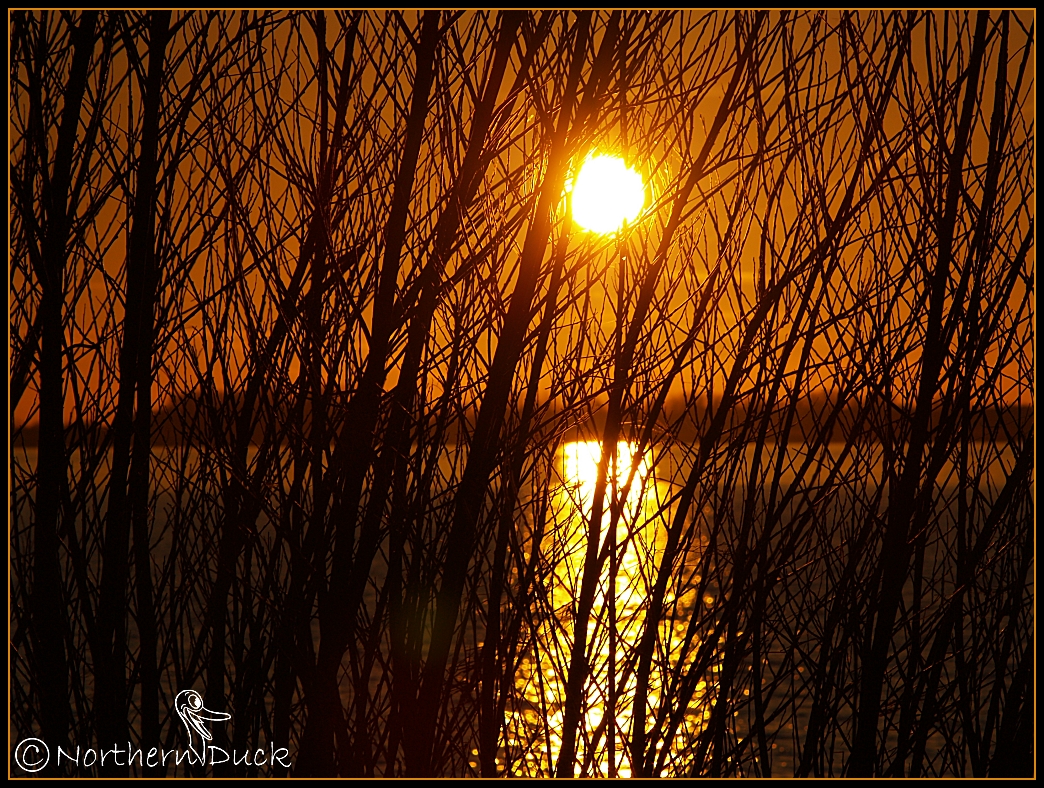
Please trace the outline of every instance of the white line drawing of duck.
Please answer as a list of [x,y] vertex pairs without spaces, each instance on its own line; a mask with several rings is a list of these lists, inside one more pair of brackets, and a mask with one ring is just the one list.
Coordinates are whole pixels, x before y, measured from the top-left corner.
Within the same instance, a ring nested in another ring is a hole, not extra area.
[[[223,712],[217,712],[209,710],[204,707],[200,694],[194,690],[182,690],[175,698],[175,709],[185,726],[188,734],[188,747],[199,759],[201,764],[205,763],[207,743],[213,739],[213,735],[204,723],[208,721],[225,721],[231,718],[230,714]],[[202,739],[201,750],[197,751],[193,741],[193,732],[197,733]]]

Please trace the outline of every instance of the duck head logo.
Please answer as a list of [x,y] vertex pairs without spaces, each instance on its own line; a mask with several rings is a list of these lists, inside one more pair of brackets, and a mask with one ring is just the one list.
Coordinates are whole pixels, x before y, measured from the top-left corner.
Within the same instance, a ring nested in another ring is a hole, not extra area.
[[[175,698],[175,708],[186,729],[188,736],[188,748],[200,759],[200,763],[205,763],[207,744],[213,740],[213,736],[206,722],[222,722],[231,719],[231,714],[209,710],[204,707],[200,694],[193,690],[183,690]],[[199,750],[197,746],[194,734],[199,737]]]

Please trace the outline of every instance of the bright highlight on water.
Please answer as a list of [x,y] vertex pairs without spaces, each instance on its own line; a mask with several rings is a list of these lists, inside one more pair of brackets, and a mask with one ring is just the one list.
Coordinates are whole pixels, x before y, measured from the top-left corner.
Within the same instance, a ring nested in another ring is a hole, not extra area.
[[[608,487],[598,536],[603,547],[612,523],[611,499],[621,495],[634,467],[632,482],[621,505],[616,530],[619,559],[615,575],[608,560],[601,566],[592,619],[588,622],[589,663],[583,694],[583,729],[589,733],[579,743],[578,758],[583,776],[632,776],[629,748],[637,686],[633,660],[646,622],[644,612],[655,572],[657,550],[661,554],[671,507],[665,505],[666,488],[657,483],[650,456],[636,456],[637,445],[619,440],[614,461],[608,466]],[[595,490],[603,451],[600,441],[579,441],[562,445],[557,464],[560,484],[553,485],[547,524],[540,550],[554,568],[545,583],[541,600],[535,605],[532,637],[515,670],[514,694],[509,703],[504,754],[516,752],[512,775],[544,778],[553,774],[562,749],[567,691],[569,652],[573,635],[575,601],[579,593]],[[668,738],[665,761],[683,763],[693,754],[689,750],[705,726],[715,697],[715,689],[703,680],[696,687],[674,734]],[[658,624],[665,657],[683,670],[690,668],[700,640],[686,637],[687,616],[667,616]],[[660,673],[650,676],[646,695],[647,715],[656,715],[668,690]],[[692,589],[684,589],[676,602],[689,611],[697,603]],[[613,719],[614,748],[608,747],[608,719]],[[615,613],[610,617],[610,597],[615,597]],[[610,630],[615,630],[615,648],[610,641]],[[618,688],[614,698],[609,684]],[[709,669],[716,674],[716,662]]]

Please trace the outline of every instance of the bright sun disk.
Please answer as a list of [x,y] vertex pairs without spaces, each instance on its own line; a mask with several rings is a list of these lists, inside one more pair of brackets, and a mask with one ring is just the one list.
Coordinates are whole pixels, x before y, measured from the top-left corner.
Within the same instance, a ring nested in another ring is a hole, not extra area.
[[572,210],[574,220],[585,229],[598,233],[612,233],[620,229],[625,222],[633,222],[639,215],[645,203],[645,189],[641,173],[627,166],[623,159],[611,155],[599,154],[588,158],[580,169],[572,189]]

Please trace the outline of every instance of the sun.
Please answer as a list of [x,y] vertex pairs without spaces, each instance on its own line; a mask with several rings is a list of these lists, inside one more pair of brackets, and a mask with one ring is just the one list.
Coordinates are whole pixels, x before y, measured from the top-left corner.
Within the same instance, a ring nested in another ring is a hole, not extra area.
[[572,190],[572,210],[574,220],[582,227],[593,232],[605,234],[616,232],[627,222],[633,222],[640,214],[645,202],[645,188],[641,174],[637,171],[628,167],[622,158],[604,154],[596,154],[587,158],[576,177]]

